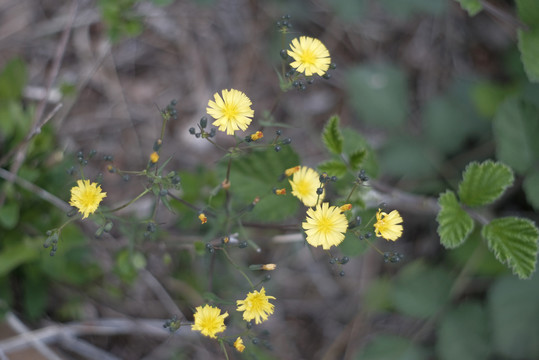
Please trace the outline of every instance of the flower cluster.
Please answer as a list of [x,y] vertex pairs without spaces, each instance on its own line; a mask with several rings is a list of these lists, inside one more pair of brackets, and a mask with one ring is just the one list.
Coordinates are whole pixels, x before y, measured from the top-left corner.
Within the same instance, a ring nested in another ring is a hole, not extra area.
[[[259,324],[268,319],[269,315],[273,314],[275,306],[268,301],[276,298],[275,297],[266,295],[264,287],[259,291],[255,291],[249,292],[244,300],[237,300],[237,311],[243,312],[243,319],[247,321],[255,320],[255,324]],[[212,338],[217,338],[217,334],[226,331],[225,319],[229,316],[227,312],[221,314],[221,309],[206,304],[204,307],[200,306],[196,307],[196,311],[194,314],[194,322],[191,326],[192,331],[200,331],[202,335]],[[245,348],[241,337],[237,337],[234,346],[239,352],[243,352]]]

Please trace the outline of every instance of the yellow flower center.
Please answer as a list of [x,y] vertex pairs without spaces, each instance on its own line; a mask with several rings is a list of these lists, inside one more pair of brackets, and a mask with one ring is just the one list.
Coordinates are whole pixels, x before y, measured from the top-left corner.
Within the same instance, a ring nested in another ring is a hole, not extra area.
[[310,195],[311,185],[309,181],[305,180],[301,180],[296,183],[296,190],[300,195],[301,196],[306,196]]
[[322,216],[319,220],[317,226],[318,224],[318,229],[320,233],[327,234],[331,232],[333,227],[333,220],[326,216]]
[[300,57],[300,61],[304,63],[304,64],[313,65],[314,67],[317,58],[313,52],[309,50],[304,50],[306,51],[303,51]]
[[235,119],[239,114],[238,108],[236,104],[232,104],[226,103],[224,107],[223,112],[226,118],[229,120]]

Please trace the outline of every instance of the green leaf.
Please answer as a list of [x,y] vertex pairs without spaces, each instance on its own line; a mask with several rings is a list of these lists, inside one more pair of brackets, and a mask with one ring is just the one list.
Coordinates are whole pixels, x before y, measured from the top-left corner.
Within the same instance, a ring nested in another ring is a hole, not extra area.
[[18,203],[10,200],[6,200],[6,202],[0,209],[0,224],[3,228],[8,229],[12,229],[18,224],[19,218],[20,208]]
[[501,163],[488,160],[482,163],[473,162],[468,164],[463,174],[463,179],[459,186],[459,196],[461,201],[468,206],[480,206],[492,203],[502,195],[506,188],[513,184],[514,178],[512,171],[509,167]]
[[343,152],[343,137],[339,127],[340,118],[336,115],[333,115],[328,121],[322,132],[322,138],[323,142],[328,150],[329,151],[334,154],[339,155]]
[[385,277],[380,277],[373,280],[369,285],[363,297],[363,303],[365,308],[367,312],[371,313],[386,312],[391,309],[391,290],[392,284],[391,280]]
[[25,263],[30,262],[38,258],[39,253],[36,247],[32,246],[23,242],[18,242],[20,243],[6,245],[0,252],[0,276],[3,276],[7,274],[13,269],[20,265]]
[[448,249],[458,247],[464,243],[474,229],[474,222],[467,212],[462,209],[455,195],[452,191],[448,190],[439,196],[438,203],[441,208],[436,218],[439,225],[437,230],[443,246]]
[[44,314],[48,301],[48,295],[50,291],[49,285],[42,273],[37,265],[32,266],[24,266],[24,281],[22,281],[22,287],[24,296],[22,304],[26,314],[31,320],[37,320]]
[[539,5],[536,0],[516,0],[517,8],[517,12],[520,19],[527,25],[531,27],[535,27],[535,28],[539,27]]
[[400,135],[395,139],[387,144],[387,146],[382,150],[380,155],[382,168],[384,173],[392,176],[399,177],[414,178],[414,179],[431,176],[436,173],[437,167],[441,161],[439,154],[427,147],[421,139],[417,138]]
[[342,161],[334,160],[329,160],[318,165],[318,168],[320,172],[325,172],[330,176],[335,176],[339,177],[344,175],[345,174],[347,170],[346,165],[341,162]]
[[344,141],[344,153],[349,154],[350,158],[356,153],[365,151],[365,156],[361,162],[361,166],[367,173],[371,177],[377,177],[379,169],[378,164],[375,153],[365,138],[359,133],[355,130],[351,128],[345,128],[343,133]]
[[393,301],[396,308],[404,314],[421,318],[427,318],[437,313],[449,300],[449,296],[452,283],[452,278],[447,270],[441,268],[429,267],[420,261],[416,261],[407,265],[399,274],[393,290]]
[[426,139],[431,147],[445,154],[453,154],[463,147],[465,143],[471,139],[475,139],[484,137],[491,125],[482,119],[478,117],[470,98],[472,87],[469,80],[466,81],[458,79],[453,81],[446,92],[427,101],[424,108],[422,120]]
[[346,22],[350,22],[357,21],[358,18],[367,13],[365,9],[367,2],[366,0],[333,0],[326,3],[333,9],[333,10],[338,17]]
[[491,322],[492,342],[495,352],[501,356],[497,358],[510,359],[539,359],[539,320],[539,276],[535,275],[532,279],[523,281],[511,276],[498,279],[496,283],[492,285],[488,294],[488,309]]
[[514,86],[508,85],[501,85],[487,81],[483,81],[474,85],[471,92],[471,98],[473,101],[476,111],[482,116],[489,119],[494,117],[498,108],[507,97],[515,92]]
[[482,10],[482,6],[479,0],[456,0],[465,11],[467,11],[470,16],[474,16]]
[[5,66],[0,74],[0,100],[4,100],[11,99],[15,100],[21,98],[24,86],[26,83],[27,77],[26,66],[24,62],[19,59],[13,59],[8,62]]
[[404,123],[409,112],[409,99],[407,79],[405,72],[396,66],[387,64],[372,64],[370,65],[362,65],[350,70],[346,77],[350,103],[360,116],[361,120],[373,125],[391,128],[398,127]]
[[429,357],[429,352],[424,348],[411,342],[410,340],[402,337],[391,335],[378,335],[369,343],[365,347],[358,355],[355,359],[360,360],[427,360]]
[[349,155],[349,159],[350,167],[355,170],[358,170],[363,162],[367,155],[367,153],[366,149],[361,149],[355,151]]
[[539,231],[533,222],[527,219],[513,217],[497,218],[482,228],[482,235],[487,241],[489,248],[495,255],[498,260],[512,269],[513,273],[519,276],[519,278],[529,278],[535,270],[538,248]]
[[491,345],[489,339],[489,329],[486,310],[477,302],[465,302],[455,309],[452,309],[446,313],[440,323],[438,331],[438,340],[436,343],[436,349],[439,360],[481,360],[486,359],[490,356],[491,350]]
[[523,189],[525,193],[527,201],[533,206],[535,210],[539,210],[539,170],[537,169],[525,176],[523,183]]
[[353,256],[357,256],[366,252],[370,248],[368,243],[365,241],[359,240],[359,238],[350,231],[345,234],[345,238],[339,246],[340,251],[345,255],[352,257]]
[[525,31],[518,29],[518,46],[521,53],[521,58],[524,68],[529,80],[532,82],[539,82],[539,26],[532,30]]
[[513,97],[505,101],[498,110],[494,119],[493,126],[494,136],[496,144],[496,154],[498,159],[512,167],[517,172],[522,174],[527,172],[534,163],[539,160],[539,126],[539,109],[534,105],[517,97]]
[[[257,196],[260,200],[251,212],[245,216],[263,222],[279,221],[288,218],[296,212],[299,204],[297,198],[291,195],[279,196],[273,194],[272,189],[288,186],[288,180],[278,181],[286,169],[299,165],[300,161],[297,155],[290,146],[285,146],[280,152],[276,152],[271,149],[260,151],[253,151],[250,155],[233,158],[230,175],[231,189],[235,207],[244,207],[253,202]],[[219,163],[219,170],[224,178],[228,161]]]

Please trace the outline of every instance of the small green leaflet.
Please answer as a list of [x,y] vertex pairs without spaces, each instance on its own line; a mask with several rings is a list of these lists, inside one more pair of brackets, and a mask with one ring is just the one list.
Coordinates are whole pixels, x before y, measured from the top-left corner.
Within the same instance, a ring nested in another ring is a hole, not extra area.
[[322,132],[322,140],[329,152],[338,155],[342,154],[343,148],[343,137],[339,127],[340,118],[336,115],[333,115],[328,121]]
[[495,255],[498,260],[512,269],[513,273],[522,279],[529,278],[535,270],[538,248],[539,231],[533,222],[527,219],[512,217],[506,217],[493,220],[482,229],[482,235],[487,241],[489,248]]
[[344,175],[345,175],[347,170],[346,165],[339,161],[335,160],[329,160],[318,165],[318,167],[319,171],[323,173],[324,172],[328,174],[330,176],[335,176],[340,177]]
[[467,239],[473,230],[474,226],[474,222],[467,212],[462,209],[455,195],[452,191],[448,190],[439,196],[438,202],[441,208],[441,209],[436,218],[439,225],[437,230],[440,237],[442,245],[446,248],[456,248],[463,244]]
[[482,10],[482,6],[479,0],[456,0],[465,11],[467,11],[470,16],[474,16]]
[[501,163],[496,163],[490,160],[482,163],[472,162],[466,168],[463,175],[463,179],[459,186],[459,196],[461,201],[468,206],[480,206],[490,204],[501,196],[507,187],[513,184],[514,178],[512,170],[507,166]]

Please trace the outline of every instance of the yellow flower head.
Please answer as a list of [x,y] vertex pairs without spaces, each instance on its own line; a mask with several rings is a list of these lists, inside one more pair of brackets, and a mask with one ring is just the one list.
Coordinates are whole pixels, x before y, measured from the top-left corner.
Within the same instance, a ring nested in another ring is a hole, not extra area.
[[278,195],[286,195],[286,189],[284,188],[280,188],[282,189],[275,189],[275,194]]
[[298,198],[303,202],[305,206],[311,207],[315,205],[324,198],[324,192],[320,195],[317,194],[317,190],[320,186],[319,174],[314,170],[308,167],[302,166],[299,170],[293,174],[292,180],[289,180],[292,190],[292,194]]
[[198,306],[194,315],[194,323],[192,326],[192,330],[200,331],[202,334],[211,338],[216,338],[216,334],[225,330],[224,320],[228,315],[228,313],[221,314],[221,309],[207,305],[203,306],[205,307]]
[[157,162],[159,159],[159,154],[157,152],[153,152],[150,156],[150,159],[151,163],[157,163]]
[[300,170],[300,166],[296,166],[285,170],[285,174],[287,178],[288,177]]
[[348,226],[348,222],[345,216],[339,207],[331,206],[327,203],[323,203],[322,205],[318,205],[315,209],[311,208],[307,210],[307,215],[306,222],[302,222],[302,226],[305,231],[307,236],[306,239],[309,244],[315,247],[322,245],[323,250],[328,250],[332,246],[338,246],[344,239]]
[[204,213],[200,213],[198,217],[201,222],[201,224],[203,224],[207,223],[207,218],[205,214]]
[[399,225],[404,221],[403,220],[398,211],[394,210],[388,214],[378,209],[376,216],[377,221],[374,225],[375,232],[376,236],[381,237],[387,240],[395,241],[401,236],[403,231],[403,226]]
[[317,39],[305,36],[301,36],[298,41],[298,38],[293,39],[290,46],[291,50],[287,50],[288,55],[292,57],[294,61],[290,65],[299,72],[304,73],[307,77],[316,74],[323,76],[329,68],[331,61],[329,52],[322,42]]
[[244,351],[245,347],[243,343],[243,341],[241,337],[238,337],[234,343],[234,347],[235,347],[237,351],[242,352]]
[[274,305],[269,302],[269,299],[276,299],[272,296],[266,296],[264,287],[262,287],[260,292],[256,291],[256,290],[247,294],[246,300],[237,300],[237,311],[243,311],[243,320],[250,321],[255,319],[255,323],[258,324],[266,320],[267,320],[268,316],[272,314],[274,310]]
[[92,183],[88,180],[77,180],[77,186],[71,188],[71,198],[69,204],[79,209],[79,212],[83,214],[83,219],[88,217],[88,215],[94,213],[97,209],[100,203],[105,196],[106,198],[106,193],[101,191],[101,187],[96,183]]
[[352,205],[350,204],[345,204],[344,206],[343,204],[340,208],[341,212],[343,212],[348,211],[352,209]]
[[251,135],[250,138],[253,142],[254,141],[258,140],[264,136],[262,132],[261,131],[257,131],[257,132]]
[[235,130],[246,130],[249,124],[251,123],[254,112],[251,108],[251,100],[242,92],[234,89],[228,90],[222,90],[221,96],[217,93],[214,94],[214,100],[209,100],[207,109],[206,110],[209,115],[216,119],[212,124],[218,126],[218,130],[222,131],[226,131],[227,135],[233,135]]
[[272,271],[276,269],[276,264],[265,264],[263,265],[262,265],[261,269],[267,271]]

